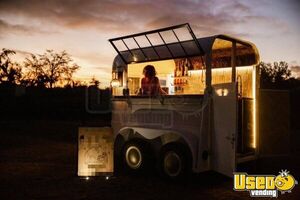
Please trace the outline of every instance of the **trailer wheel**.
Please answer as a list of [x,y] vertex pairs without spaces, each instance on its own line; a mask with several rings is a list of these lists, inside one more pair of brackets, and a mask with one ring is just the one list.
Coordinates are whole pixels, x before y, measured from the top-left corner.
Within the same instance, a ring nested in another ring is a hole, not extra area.
[[187,155],[187,153],[183,147],[175,145],[170,145],[162,149],[161,153],[160,164],[160,170],[162,175],[167,178],[175,180],[176,179],[180,179],[184,177],[188,174],[189,168],[189,159]]
[[149,148],[146,146],[148,145],[141,142],[133,141],[135,142],[129,142],[126,144],[125,145],[123,151],[123,162],[125,166],[125,169],[128,171],[134,172],[143,171],[150,165]]

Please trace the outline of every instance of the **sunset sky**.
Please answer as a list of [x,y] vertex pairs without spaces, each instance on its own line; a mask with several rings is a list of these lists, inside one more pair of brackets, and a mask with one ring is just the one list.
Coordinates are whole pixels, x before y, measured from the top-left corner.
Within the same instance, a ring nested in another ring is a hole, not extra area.
[[[107,86],[111,78],[111,65],[116,53],[107,40],[114,37],[189,22],[197,37],[202,37],[219,34],[227,34],[247,40],[256,44],[259,50],[262,61],[269,62],[284,60],[292,66],[300,66],[300,3],[295,0],[211,0],[167,0],[163,1],[147,0],[51,0],[0,0],[0,48],[15,49],[18,53],[19,58],[23,58],[31,53],[41,54],[47,49],[58,51],[66,50],[81,67],[75,77],[86,81],[94,76],[101,81],[102,85]],[[292,67],[293,71],[300,71],[300,67]]]

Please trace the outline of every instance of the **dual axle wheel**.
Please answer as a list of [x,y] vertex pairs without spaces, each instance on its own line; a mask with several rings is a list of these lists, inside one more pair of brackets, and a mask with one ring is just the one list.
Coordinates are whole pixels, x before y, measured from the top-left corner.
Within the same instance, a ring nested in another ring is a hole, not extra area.
[[139,142],[129,142],[124,146],[123,151],[123,163],[125,167],[128,171],[135,172],[145,171],[146,169],[150,170],[156,165],[160,173],[164,176],[172,179],[176,179],[182,177],[187,174],[188,166],[188,161],[187,156],[183,149],[176,145],[168,145],[161,150],[159,156],[157,160],[153,159],[153,155],[150,149],[146,144]]

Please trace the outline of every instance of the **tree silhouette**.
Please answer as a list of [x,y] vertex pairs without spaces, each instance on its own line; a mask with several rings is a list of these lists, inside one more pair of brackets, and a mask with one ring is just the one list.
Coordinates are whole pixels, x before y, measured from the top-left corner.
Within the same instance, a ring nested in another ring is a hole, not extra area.
[[31,54],[30,58],[25,58],[24,67],[26,68],[26,72],[24,75],[23,81],[22,83],[27,86],[31,86],[46,87],[47,82],[49,82],[45,71],[44,72],[43,64],[39,58],[36,55],[32,54]]
[[91,85],[97,87],[98,88],[100,84],[100,81],[98,80],[94,77],[93,76],[90,82]]
[[20,66],[16,63],[13,63],[10,58],[10,56],[15,54],[15,51],[3,48],[1,53],[0,54],[0,83],[4,84],[13,85],[14,85],[20,82],[22,75]]
[[33,86],[48,87],[53,88],[54,85],[59,82],[65,84],[71,84],[74,73],[79,69],[78,65],[72,62],[73,61],[70,56],[65,50],[60,53],[56,53],[52,50],[48,50],[42,55],[36,55],[38,56],[32,54],[30,58],[26,58],[24,65],[27,71],[26,78],[28,84]]
[[266,63],[262,62],[259,64],[260,70],[261,75],[260,80],[262,88],[268,88],[274,86],[275,86],[279,87],[284,85],[286,81],[290,79],[291,77],[291,71],[289,68],[289,64],[283,61],[282,61],[280,62],[274,62],[273,64],[269,63]]

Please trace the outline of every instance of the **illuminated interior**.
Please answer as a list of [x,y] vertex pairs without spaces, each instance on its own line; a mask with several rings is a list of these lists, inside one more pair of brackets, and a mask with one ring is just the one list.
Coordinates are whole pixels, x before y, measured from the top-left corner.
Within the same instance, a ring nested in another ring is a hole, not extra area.
[[130,94],[131,95],[137,95],[138,91],[141,86],[141,81],[144,76],[143,75],[143,70],[146,65],[152,65],[155,67],[156,71],[156,75],[160,81],[160,86],[164,89],[168,88],[168,94],[172,94],[171,89],[173,85],[172,84],[172,75],[174,72],[175,67],[175,63],[174,60],[167,60],[163,61],[160,61],[143,63],[133,64],[128,65],[128,86]]
[[[185,76],[179,76],[175,77],[174,73],[176,65],[174,60],[168,60],[164,61],[150,62],[146,63],[130,64],[128,67],[128,85],[129,91],[131,96],[137,95],[138,91],[141,86],[141,80],[143,76],[142,72],[144,67],[149,64],[154,66],[156,70],[158,79],[159,78],[161,87],[166,91],[168,95],[189,95],[204,94],[205,84],[205,69],[188,70]],[[253,88],[252,81],[253,77],[252,76],[253,66],[247,66],[245,67],[236,67],[237,72],[236,73],[237,79],[239,83],[239,92],[242,97],[253,98],[252,86]],[[212,84],[226,83],[231,82],[231,77],[232,69],[229,67],[225,68],[218,68],[212,69]]]

